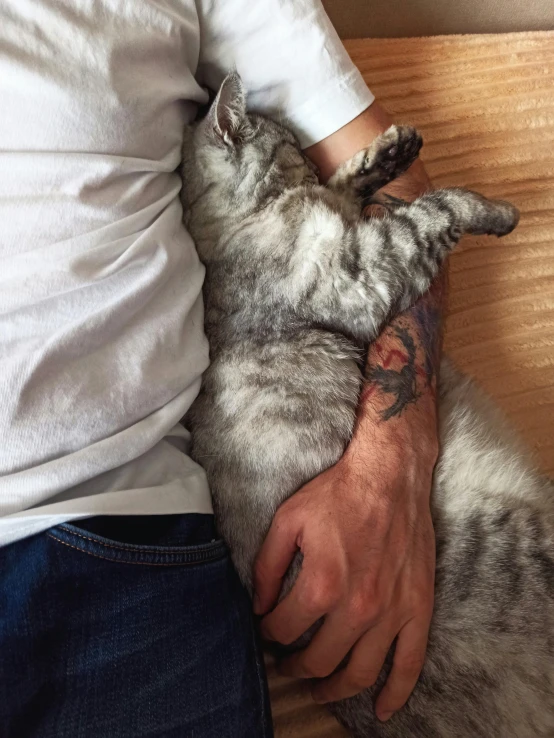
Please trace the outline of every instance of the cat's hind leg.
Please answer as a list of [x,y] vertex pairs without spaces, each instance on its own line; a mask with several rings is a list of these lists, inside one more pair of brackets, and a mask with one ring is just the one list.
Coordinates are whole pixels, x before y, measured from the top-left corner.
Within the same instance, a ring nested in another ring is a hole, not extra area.
[[395,208],[391,217],[401,223],[405,222],[404,217],[410,217],[420,241],[429,252],[445,247],[449,251],[464,234],[505,236],[515,228],[519,221],[519,212],[510,202],[489,199],[478,193],[461,188],[447,188],[426,193],[417,199],[410,205]]
[[331,188],[348,198],[358,201],[360,205],[381,188],[407,170],[417,157],[422,145],[422,138],[415,128],[407,126],[391,126],[386,132],[376,138],[370,146],[354,155],[351,159],[343,163],[330,179],[327,186]]

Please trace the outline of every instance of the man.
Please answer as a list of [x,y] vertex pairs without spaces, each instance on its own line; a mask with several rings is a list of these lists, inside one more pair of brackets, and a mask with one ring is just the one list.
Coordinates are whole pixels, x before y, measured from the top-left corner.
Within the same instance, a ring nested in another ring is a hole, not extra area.
[[[202,267],[181,221],[178,168],[183,129],[207,98],[203,85],[216,88],[228,69],[237,67],[249,91],[249,107],[280,117],[293,128],[324,178],[390,124],[347,56],[317,0],[133,0],[0,0],[0,60],[2,177],[0,181],[0,354],[2,383],[0,393],[0,734],[6,738],[106,736],[269,736],[271,729],[265,684],[248,601],[216,536],[204,472],[187,455],[189,433],[178,423],[197,394],[209,350],[202,329]],[[432,608],[434,549],[428,497],[437,450],[434,390],[438,336],[436,296],[390,325],[371,351],[355,436],[342,461],[303,488],[279,510],[257,562],[255,607],[264,637],[290,643],[322,615],[326,621],[310,646],[282,665],[287,674],[326,677],[313,691],[316,700],[329,701],[356,693],[375,681],[391,644],[397,639],[393,669],[375,707],[384,721],[407,700],[422,666]],[[297,547],[305,554],[302,574],[289,596],[273,610],[282,577]],[[411,198],[427,185],[421,165],[414,165],[394,193]],[[330,676],[350,650],[349,667]]]

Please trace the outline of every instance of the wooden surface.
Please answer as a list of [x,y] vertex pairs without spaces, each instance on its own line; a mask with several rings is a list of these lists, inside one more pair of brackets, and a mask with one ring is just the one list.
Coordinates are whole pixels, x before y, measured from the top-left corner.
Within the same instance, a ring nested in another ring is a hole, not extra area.
[[[475,189],[488,196],[509,199],[522,210],[518,229],[504,239],[468,238],[450,261],[450,295],[444,348],[460,367],[476,378],[506,411],[534,451],[543,470],[554,476],[554,32],[520,34],[349,41],[345,45],[372,90],[398,121],[416,125],[425,137],[422,157],[436,186],[460,185]],[[324,710],[313,704],[304,685],[277,676],[269,663],[269,670],[276,738],[336,738],[347,735]]]

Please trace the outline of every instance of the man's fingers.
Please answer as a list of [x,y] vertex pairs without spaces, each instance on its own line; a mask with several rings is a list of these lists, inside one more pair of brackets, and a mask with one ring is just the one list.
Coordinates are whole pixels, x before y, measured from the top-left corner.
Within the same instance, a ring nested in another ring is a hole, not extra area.
[[310,644],[303,650],[290,656],[280,664],[279,671],[286,675],[300,678],[327,677],[335,670],[356,642],[365,628],[362,624],[358,627],[349,625],[344,612],[339,610],[332,613],[327,617],[321,628],[315,635]]
[[286,507],[285,512],[277,511],[269,531],[256,559],[254,570],[254,612],[259,615],[267,612],[274,604],[279,594],[283,579],[298,548],[297,541],[301,526],[294,519],[291,515],[286,516]]
[[325,680],[313,688],[312,693],[314,700],[321,703],[335,701],[353,696],[374,684],[378,677],[388,652],[396,635],[391,629],[390,624],[385,622],[381,622],[362,636],[354,648],[348,665],[336,674]]
[[318,619],[326,614],[326,608],[324,604],[308,598],[305,594],[304,581],[306,577],[301,572],[290,593],[279,603],[275,609],[262,620],[261,629],[262,636],[266,639],[276,641],[285,645],[291,644],[310,628]]
[[332,610],[341,598],[343,583],[341,579],[343,573],[335,560],[326,560],[320,555],[316,568],[307,553],[299,576],[288,595],[278,604],[276,608],[263,619],[261,627],[263,637],[287,645],[295,641],[318,620]]
[[394,656],[392,670],[378,698],[376,705],[376,715],[382,721],[388,720],[394,713],[404,705],[412,692],[417,682],[424,662],[428,636],[429,620],[413,619],[406,624],[399,634]]

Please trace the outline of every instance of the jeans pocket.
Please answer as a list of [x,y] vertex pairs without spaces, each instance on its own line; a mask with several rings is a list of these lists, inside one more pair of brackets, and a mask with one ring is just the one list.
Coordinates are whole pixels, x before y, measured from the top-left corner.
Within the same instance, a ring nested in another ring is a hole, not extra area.
[[[92,556],[121,563],[157,566],[194,566],[224,558],[229,555],[225,544],[216,534],[212,516],[189,514],[168,516],[114,516],[110,518],[93,518],[78,524],[62,524],[48,531],[48,536],[59,543]],[[145,531],[143,539],[139,531]]]

